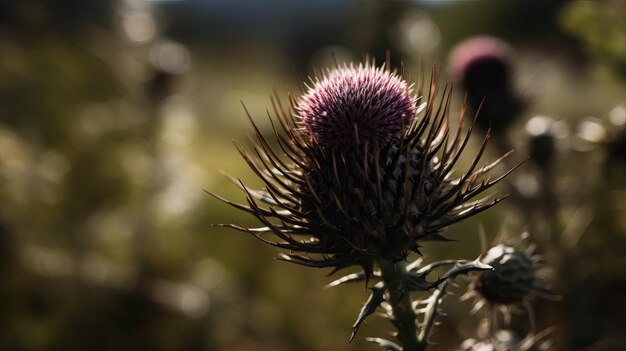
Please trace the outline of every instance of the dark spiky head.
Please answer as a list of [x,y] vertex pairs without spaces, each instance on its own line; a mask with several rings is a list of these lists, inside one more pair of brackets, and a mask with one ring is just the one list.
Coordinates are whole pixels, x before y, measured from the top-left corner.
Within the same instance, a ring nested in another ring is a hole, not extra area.
[[366,142],[372,143],[387,142],[393,139],[399,139],[411,125],[416,112],[416,99],[407,83],[395,74],[382,68],[361,64],[357,66],[352,65],[331,71],[326,75],[315,81],[313,86],[300,100],[297,106],[298,116],[304,128],[321,144],[325,146]]
[[491,303],[506,304],[513,304],[522,302],[533,289],[535,281],[535,267],[533,262],[526,252],[501,244],[491,248],[482,259],[483,262],[493,267],[492,271],[481,272],[480,277],[476,284],[476,288],[485,299]]
[[[478,168],[479,160],[486,146],[487,136],[470,167],[461,176],[453,177],[453,168],[470,137],[470,131],[463,132],[464,115],[460,114],[459,129],[450,134],[448,125],[449,87],[439,97],[435,71],[427,99],[423,97],[423,80],[418,84],[417,99],[425,99],[422,110],[414,117],[416,99],[409,94],[408,85],[393,73],[366,65],[356,68],[343,66],[313,79],[316,84],[300,100],[290,95],[291,108],[285,109],[277,97],[271,96],[276,118],[271,118],[277,146],[273,146],[255,126],[257,142],[251,153],[240,149],[244,159],[265,184],[265,190],[256,191],[239,184],[248,196],[246,205],[222,200],[256,217],[264,226],[259,228],[249,228],[233,224],[225,225],[251,234],[269,244],[288,251],[282,259],[308,266],[341,268],[358,264],[369,274],[376,258],[395,262],[405,258],[410,251],[418,252],[419,240],[442,239],[440,233],[443,228],[486,209],[501,200],[496,198],[469,201],[503,178],[485,179],[486,175],[499,161]],[[359,134],[359,143],[352,142],[355,129]],[[351,124],[341,119],[351,119]]]

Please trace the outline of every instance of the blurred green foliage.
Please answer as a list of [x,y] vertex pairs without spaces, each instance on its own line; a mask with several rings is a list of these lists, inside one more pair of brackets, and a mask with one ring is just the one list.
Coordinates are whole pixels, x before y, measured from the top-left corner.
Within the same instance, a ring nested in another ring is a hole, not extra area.
[[565,7],[560,15],[560,20],[566,30],[580,39],[588,50],[602,62],[612,65],[620,71],[623,76],[626,72],[626,5],[623,1],[615,0],[602,0],[598,1],[572,1]]

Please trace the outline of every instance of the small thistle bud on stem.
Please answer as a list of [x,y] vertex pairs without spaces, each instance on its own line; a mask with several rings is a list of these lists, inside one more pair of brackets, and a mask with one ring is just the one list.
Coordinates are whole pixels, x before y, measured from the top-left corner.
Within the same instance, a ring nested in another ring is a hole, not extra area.
[[494,270],[481,273],[480,277],[476,284],[476,288],[485,299],[490,302],[506,304],[513,303],[521,303],[534,287],[535,279],[535,267],[530,257],[524,252],[516,249],[512,247],[501,244],[489,249],[482,261],[493,267]]

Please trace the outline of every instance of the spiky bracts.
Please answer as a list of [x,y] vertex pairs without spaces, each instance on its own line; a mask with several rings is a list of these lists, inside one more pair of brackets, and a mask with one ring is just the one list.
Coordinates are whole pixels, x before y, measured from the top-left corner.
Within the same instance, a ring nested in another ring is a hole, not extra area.
[[521,303],[534,288],[536,276],[534,263],[529,255],[522,251],[506,245],[500,244],[489,249],[482,261],[487,264],[493,267],[493,271],[482,272],[475,284],[476,288],[485,299],[491,303],[508,304]]
[[[489,248],[484,248],[480,258],[481,262],[494,267],[493,271],[482,272],[473,276],[473,282],[463,298],[477,297],[475,308],[477,310],[487,302],[492,307],[503,307],[505,311],[511,308],[523,307],[527,309],[532,308],[528,302],[533,296],[539,296],[551,300],[559,300],[558,296],[550,293],[548,278],[552,271],[550,267],[546,266],[542,255],[535,253],[536,246],[532,243],[525,249],[521,248],[521,242],[508,242],[499,237],[500,243],[495,243]],[[532,310],[528,310],[529,317],[533,325]],[[522,239],[527,238],[528,233],[521,234]],[[511,317],[506,312],[505,321]]]
[[[275,142],[270,142],[252,122],[256,133],[256,143],[249,152],[239,147],[240,154],[265,185],[265,189],[256,191],[239,184],[247,195],[247,204],[240,204],[221,198],[225,202],[256,217],[264,225],[256,229],[234,224],[224,225],[248,233],[267,243],[286,251],[281,258],[304,266],[341,268],[354,265],[360,265],[369,277],[376,259],[398,262],[412,252],[418,252],[419,240],[442,240],[441,230],[447,226],[478,213],[496,204],[502,198],[487,198],[471,201],[503,178],[506,174],[493,179],[486,175],[499,161],[479,167],[479,163],[489,138],[488,132],[468,169],[459,176],[452,175],[454,166],[468,142],[472,128],[464,129],[464,108],[460,114],[458,128],[451,134],[448,122],[451,88],[447,85],[440,96],[435,71],[432,76],[427,99],[423,94],[423,70],[417,85],[417,98],[407,97],[408,85],[386,69],[375,69],[369,63],[355,67],[337,67],[313,78],[313,86],[300,100],[289,94],[290,104],[286,109],[274,93],[271,97],[274,116],[270,116]],[[329,135],[327,129],[315,129],[323,124],[321,112],[325,112],[326,124],[337,129],[351,126],[336,121],[347,116],[357,121],[351,130]],[[411,112],[414,101],[422,102],[413,117],[405,115]],[[358,117],[369,118],[377,123],[363,124]],[[334,109],[351,108],[350,114]],[[318,114],[314,123],[310,110]],[[328,142],[333,137],[342,142]],[[347,144],[350,134],[355,140]],[[348,102],[359,106],[346,106]]]
[[[522,242],[528,239],[529,233],[521,233],[519,240],[508,240],[502,231],[488,249],[483,237],[483,249],[479,258],[480,262],[492,266],[493,270],[480,272],[472,274],[472,281],[467,292],[461,299],[475,298],[473,312],[477,312],[480,308],[486,304],[490,307],[490,328],[494,330],[501,328],[511,328],[513,324],[511,323],[514,312],[524,310],[528,319],[528,329],[524,331],[529,333],[525,340],[534,337],[537,330],[533,307],[530,301],[535,297],[541,297],[549,300],[558,301],[561,297],[550,292],[548,280],[552,270],[546,265],[542,255],[535,252],[536,246],[529,242],[522,249]],[[513,350],[527,350],[522,348],[514,348]],[[503,325],[499,326],[501,318]]]

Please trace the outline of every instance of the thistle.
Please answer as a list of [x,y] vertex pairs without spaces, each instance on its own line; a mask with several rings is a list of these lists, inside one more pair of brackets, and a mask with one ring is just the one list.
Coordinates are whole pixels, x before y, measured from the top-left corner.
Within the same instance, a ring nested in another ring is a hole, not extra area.
[[[463,134],[464,113],[460,115],[459,126],[454,136],[449,135],[448,116],[450,89],[446,87],[440,101],[436,101],[438,87],[433,77],[429,98],[418,107],[415,102],[423,100],[423,83],[420,81],[417,97],[412,94],[411,87],[394,72],[367,64],[344,66],[317,76],[313,80],[313,87],[299,100],[290,95],[290,109],[286,111],[274,94],[271,98],[276,118],[271,119],[278,148],[274,148],[252,121],[257,140],[252,153],[239,148],[242,156],[267,187],[259,192],[240,185],[248,196],[247,205],[224,201],[256,217],[265,227],[249,228],[231,224],[225,225],[246,232],[278,248],[307,254],[284,254],[283,259],[308,266],[341,268],[357,264],[370,273],[374,259],[379,258],[394,262],[404,259],[410,251],[418,252],[419,240],[442,240],[441,232],[443,228],[491,207],[502,199],[469,201],[503,178],[485,179],[484,175],[501,160],[477,169],[489,137],[485,138],[470,167],[459,177],[452,177],[453,166],[469,140],[471,129]],[[275,234],[279,241],[269,241],[264,234]],[[278,132],[276,120],[284,133]]]
[[[479,163],[491,133],[487,133],[469,168],[459,176],[454,176],[453,168],[469,140],[472,127],[465,130],[464,107],[461,111],[457,129],[451,133],[448,121],[451,87],[447,85],[440,94],[435,69],[432,75],[428,95],[424,95],[424,74],[422,69],[416,91],[396,71],[366,63],[339,67],[316,74],[303,96],[297,99],[290,91],[287,109],[273,92],[271,99],[274,115],[270,117],[275,143],[270,143],[248,114],[257,136],[251,152],[238,147],[242,157],[265,185],[264,190],[253,190],[237,181],[247,196],[247,203],[241,204],[214,195],[219,199],[255,217],[262,223],[261,227],[251,228],[235,224],[222,225],[250,234],[268,244],[285,251],[279,258],[300,265],[337,270],[351,266],[361,266],[364,272],[338,282],[377,279],[375,295],[369,300],[354,326],[354,333],[362,320],[380,305],[388,291],[392,309],[404,303],[403,316],[391,316],[399,330],[398,336],[405,350],[415,350],[416,317],[406,293],[397,294],[400,286],[405,293],[435,287],[440,281],[428,283],[424,278],[429,271],[416,278],[399,264],[412,252],[419,253],[420,242],[427,240],[445,240],[441,233],[445,227],[474,215],[498,203],[502,198],[475,198],[502,179],[507,173],[493,179],[485,175],[509,154],[480,168]],[[382,272],[373,271],[376,264]]]
[[[531,301],[534,297],[541,297],[548,300],[558,301],[560,297],[550,292],[548,279],[552,272],[550,268],[546,266],[544,260],[541,255],[535,253],[536,246],[531,244],[524,249],[522,247],[522,241],[528,238],[528,233],[523,233],[519,240],[509,241],[499,236],[489,249],[483,248],[483,252],[479,258],[481,262],[492,267],[492,271],[485,271],[473,274],[473,282],[467,292],[461,299],[475,298],[474,312],[478,310],[487,303],[492,311],[492,328],[497,328],[497,311],[502,312],[504,319],[504,326],[508,328],[511,323],[512,311],[522,308],[526,311],[531,332],[536,330],[534,313]],[[482,237],[483,247],[487,245]]]
[[467,93],[470,108],[474,111],[481,111],[477,123],[480,128],[485,130],[491,127],[497,136],[512,123],[521,111],[523,107],[523,101],[515,92],[511,85],[512,66],[511,51],[507,43],[497,38],[482,36],[468,39],[457,45],[450,55],[449,70],[454,79]]
[[506,304],[513,303],[521,303],[529,294],[533,288],[535,283],[535,267],[531,258],[528,254],[513,247],[501,244],[489,249],[483,258],[483,262],[494,268],[495,270],[481,273],[479,278],[476,283],[476,288],[488,302]]

